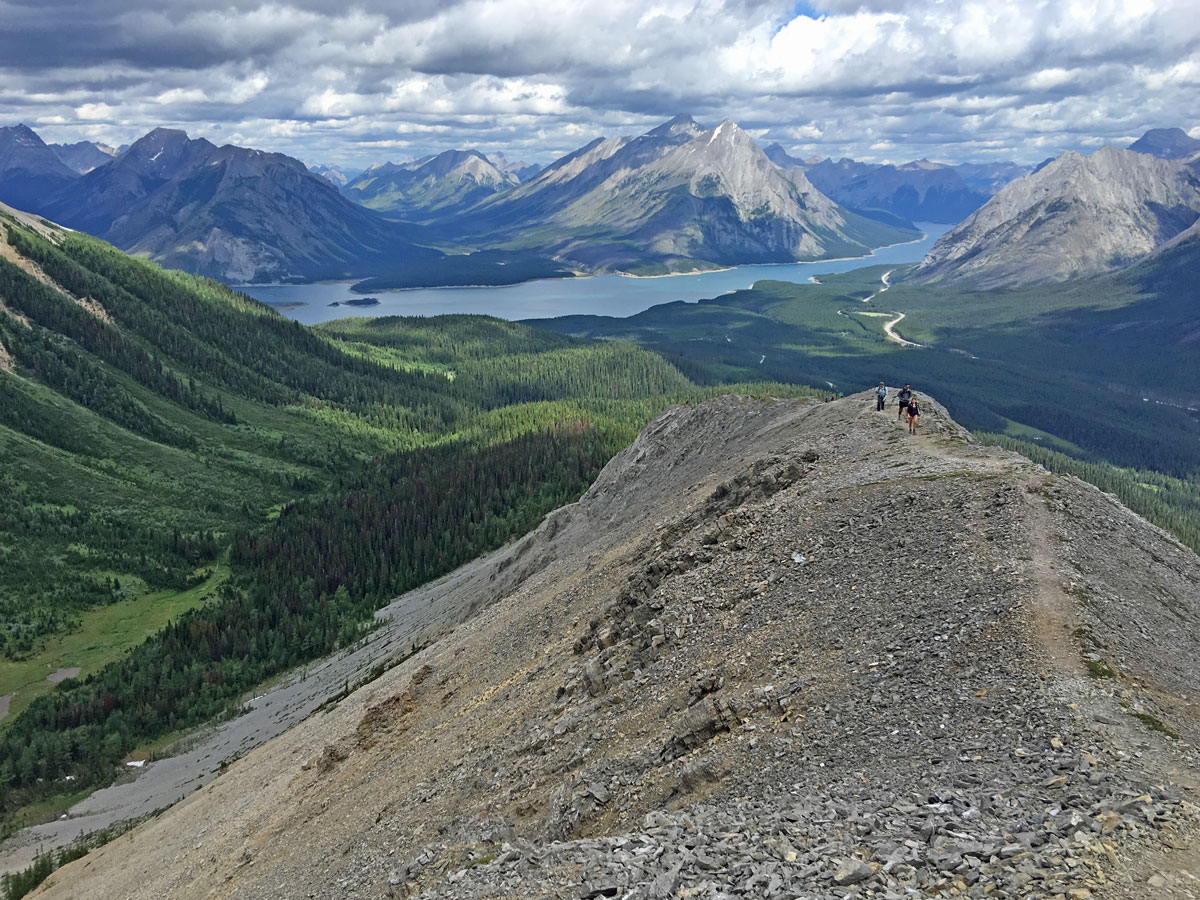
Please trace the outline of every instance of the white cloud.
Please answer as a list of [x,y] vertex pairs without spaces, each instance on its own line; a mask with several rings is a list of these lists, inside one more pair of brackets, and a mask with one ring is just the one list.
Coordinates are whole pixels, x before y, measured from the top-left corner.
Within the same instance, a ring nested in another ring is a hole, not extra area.
[[114,112],[114,108],[104,103],[87,103],[76,107],[75,112],[79,119],[86,121],[111,119]]
[[1200,19],[1191,0],[1021,0],[1009,2],[898,0],[827,0],[817,16],[794,15],[791,0],[486,0],[382,2],[229,0],[221,9],[196,9],[176,0],[116,0],[111,5],[72,0],[78,11],[48,24],[31,0],[0,0],[0,122],[27,120],[46,124],[54,141],[101,137],[111,143],[125,142],[162,123],[329,162],[365,163],[389,141],[407,141],[416,155],[469,144],[547,158],[601,134],[634,133],[682,110],[708,122],[731,116],[759,134],[811,153],[870,156],[886,148],[890,157],[1011,157],[1029,161],[1054,151],[1123,137],[1160,124],[1196,128],[1195,90],[1200,86]]

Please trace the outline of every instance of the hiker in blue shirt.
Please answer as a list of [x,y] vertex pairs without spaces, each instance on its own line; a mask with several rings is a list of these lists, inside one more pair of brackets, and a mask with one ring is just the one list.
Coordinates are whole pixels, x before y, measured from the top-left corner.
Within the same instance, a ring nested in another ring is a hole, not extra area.
[[885,408],[885,402],[888,395],[888,389],[884,382],[880,382],[879,386],[876,391],[877,402],[876,411],[883,411]]

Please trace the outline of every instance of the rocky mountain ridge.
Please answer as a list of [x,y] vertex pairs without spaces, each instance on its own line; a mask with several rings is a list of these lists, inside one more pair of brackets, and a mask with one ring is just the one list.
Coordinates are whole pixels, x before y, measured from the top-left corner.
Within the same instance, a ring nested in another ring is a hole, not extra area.
[[84,174],[58,181],[56,188],[36,194],[24,208],[70,227],[100,236],[123,249],[184,270],[234,282],[298,280],[373,273],[405,259],[434,260],[442,254],[413,243],[411,228],[385,220],[344,198],[329,181],[308,171],[301,162],[284,155],[191,139],[183,130],[156,128],[111,161]]
[[831,158],[805,161],[789,156],[779,144],[767,147],[768,156],[780,166],[802,170],[815,187],[840,204],[860,212],[883,211],[908,220],[944,223],[958,222],[982,205],[1006,183],[1028,172],[1029,168],[1010,163],[949,165],[922,159],[896,165],[867,163],[845,158],[836,161]]
[[345,172],[340,168],[323,165],[310,165],[309,170],[315,174],[324,177],[340,189],[344,187],[353,177],[357,177],[358,172],[350,175]]
[[60,160],[57,154],[34,131],[23,124],[9,127],[0,127],[0,200],[16,208],[29,209],[48,194],[58,190],[76,177],[76,173]]
[[53,144],[49,145],[64,163],[74,171],[80,174],[85,174],[95,168],[108,163],[126,148],[121,149],[105,144],[89,141],[80,141],[72,144]]
[[1200,152],[1200,139],[1191,137],[1179,127],[1150,129],[1140,138],[1131,144],[1128,149],[1138,152],[1150,154],[1160,158],[1169,159],[1187,158]]
[[1176,237],[1200,219],[1200,174],[1195,160],[1161,159],[1149,154],[1108,146],[1087,157],[1070,150],[1037,171],[1008,185],[974,214],[942,236],[919,265],[907,276],[919,281],[950,280],[969,283],[981,288],[1008,287],[1097,275],[1129,267]]
[[1146,871],[1147,854],[1196,854],[1197,628],[1200,558],[1105,495],[1073,479],[1056,478],[1016,455],[978,445],[926,396],[922,432],[912,438],[865,393],[830,403],[725,398],[664,413],[611,462],[580,502],[551,514],[536,532],[422,593],[422,603],[467,602],[477,613],[448,635],[225,770],[217,780],[120,840],[57,872],[36,897],[625,897],[1134,897],[1153,876],[1157,897],[1185,897],[1190,883],[1174,870]]
[[[327,190],[335,183],[283,155],[193,140],[180,130],[156,128],[110,162],[76,176],[35,134],[51,180],[17,167],[0,187],[0,198],[74,228],[84,230],[163,263],[234,282],[382,276],[387,284],[439,284],[435,263],[442,254],[417,244],[437,243],[486,252],[465,266],[486,284],[509,262],[543,276],[572,269],[653,274],[737,264],[855,255],[917,236],[904,222],[875,222],[836,207],[798,173],[781,171],[732,121],[707,131],[688,116],[679,116],[643,135],[594,141],[541,170],[471,151],[453,151],[409,163],[375,165],[344,188],[347,196],[389,212],[387,220]],[[237,168],[237,193],[223,173],[228,164]],[[672,153],[690,142],[696,145],[682,155]]]

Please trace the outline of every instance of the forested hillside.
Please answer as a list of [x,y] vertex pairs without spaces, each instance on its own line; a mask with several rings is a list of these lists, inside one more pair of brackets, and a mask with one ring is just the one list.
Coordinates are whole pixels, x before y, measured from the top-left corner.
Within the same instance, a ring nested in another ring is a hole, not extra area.
[[[578,496],[609,457],[666,403],[708,395],[659,355],[628,344],[594,343],[478,316],[341,321],[316,330],[302,326],[223,286],[134,259],[93,238],[6,215],[0,265],[0,449],[6,462],[0,483],[0,695],[11,696],[11,713],[0,725],[0,810],[9,826],[24,819],[21,808],[109,781],[131,749],[235,708],[242,693],[268,677],[356,640],[380,604],[528,530],[548,511]],[[69,676],[56,687],[44,677],[58,665]]]

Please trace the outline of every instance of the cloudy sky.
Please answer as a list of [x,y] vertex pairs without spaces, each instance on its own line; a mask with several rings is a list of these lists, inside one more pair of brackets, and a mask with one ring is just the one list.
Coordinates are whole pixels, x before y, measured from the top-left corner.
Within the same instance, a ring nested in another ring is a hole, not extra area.
[[598,136],[637,133],[681,111],[709,125],[729,116],[766,142],[778,140],[793,154],[899,161],[926,156],[952,162],[1010,159],[1029,163],[1072,147],[1087,151],[1105,142],[1126,143],[1149,127],[1178,125],[1200,137],[1200,17],[1195,0],[994,0],[979,3],[930,0],[826,0],[814,4],[760,0],[423,0],[220,0],[207,6],[184,0],[0,0],[0,124],[27,123],[50,142],[90,139],[119,144],[159,125],[183,127],[195,137],[285,152],[306,160],[356,167],[468,145],[510,157],[544,163]]

